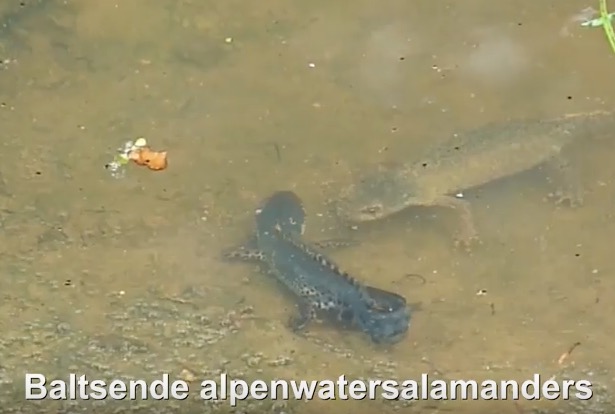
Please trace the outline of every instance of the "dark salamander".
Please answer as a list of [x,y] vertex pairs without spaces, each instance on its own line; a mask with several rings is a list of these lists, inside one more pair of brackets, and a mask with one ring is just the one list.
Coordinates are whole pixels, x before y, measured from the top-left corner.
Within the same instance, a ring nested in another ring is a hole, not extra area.
[[265,264],[269,272],[289,290],[298,300],[299,313],[290,319],[289,327],[295,331],[302,331],[312,319],[322,315],[344,327],[357,329],[369,335],[374,343],[396,343],[404,337],[409,327],[410,319],[410,311],[405,299],[397,294],[362,284],[346,273],[341,271],[338,266],[313,247],[302,241],[305,224],[305,212],[301,201],[296,194],[290,191],[280,191],[267,198],[256,212],[256,233],[254,249],[244,248],[224,254],[228,258],[258,260]]

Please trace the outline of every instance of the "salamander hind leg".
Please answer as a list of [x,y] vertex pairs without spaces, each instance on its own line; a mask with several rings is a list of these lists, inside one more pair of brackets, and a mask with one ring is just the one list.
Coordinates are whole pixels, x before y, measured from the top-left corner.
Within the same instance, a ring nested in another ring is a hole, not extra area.
[[359,245],[359,241],[348,239],[335,238],[337,239],[329,239],[314,241],[313,244],[316,247],[323,250],[334,250],[357,246]]
[[253,249],[241,247],[226,250],[222,252],[222,259],[229,261],[238,261],[236,260],[245,261],[264,261],[265,257],[263,253],[257,249]]
[[574,208],[582,206],[584,193],[579,177],[577,169],[564,157],[561,154],[545,162],[544,169],[547,174],[547,181],[556,188],[548,194],[548,198],[558,205],[566,205]]

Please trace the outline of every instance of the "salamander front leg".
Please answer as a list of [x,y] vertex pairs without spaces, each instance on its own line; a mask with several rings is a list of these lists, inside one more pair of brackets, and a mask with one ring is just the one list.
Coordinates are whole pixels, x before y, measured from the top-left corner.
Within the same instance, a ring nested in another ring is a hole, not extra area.
[[300,301],[298,304],[298,313],[290,317],[288,324],[289,327],[293,332],[298,333],[304,331],[312,320],[316,318],[316,309],[310,302],[306,301]]

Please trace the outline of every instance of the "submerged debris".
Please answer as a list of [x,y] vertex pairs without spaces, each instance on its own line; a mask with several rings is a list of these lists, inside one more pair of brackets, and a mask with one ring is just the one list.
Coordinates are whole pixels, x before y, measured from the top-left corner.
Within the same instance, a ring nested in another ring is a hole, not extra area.
[[128,141],[118,148],[113,160],[105,165],[106,169],[111,172],[112,176],[116,178],[120,178],[124,176],[125,172],[124,168],[127,163],[131,161],[138,165],[145,166],[154,171],[160,171],[166,169],[167,165],[167,151],[154,151],[150,149],[145,138],[139,138],[135,141]]

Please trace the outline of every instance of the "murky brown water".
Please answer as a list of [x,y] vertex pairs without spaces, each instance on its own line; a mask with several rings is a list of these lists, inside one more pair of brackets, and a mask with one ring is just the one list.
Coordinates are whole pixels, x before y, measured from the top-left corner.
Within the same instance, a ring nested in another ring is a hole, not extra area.
[[[0,3],[2,163],[0,170],[1,229],[0,375],[5,408],[23,406],[23,375],[34,371],[61,378],[74,371],[101,378],[160,376],[207,378],[223,371],[250,378],[418,377],[422,371],[446,378],[525,378],[533,374],[581,377],[593,374],[597,397],[578,411],[607,409],[615,373],[608,323],[615,311],[612,253],[615,143],[604,140],[579,142],[570,151],[586,191],[584,206],[574,210],[542,201],[548,189],[541,174],[526,174],[470,193],[483,244],[469,254],[453,249],[450,235],[456,216],[446,211],[414,211],[366,226],[354,235],[362,244],[333,254],[337,262],[359,278],[422,303],[406,340],[389,350],[377,349],[360,336],[315,326],[307,339],[295,336],[284,327],[293,306],[268,279],[251,267],[220,262],[220,250],[243,240],[251,231],[253,210],[259,201],[277,189],[293,189],[304,199],[309,216],[309,239],[347,236],[327,211],[327,200],[351,180],[351,173],[384,161],[404,161],[432,142],[458,131],[509,118],[547,116],[610,107],[615,88],[611,80],[615,60],[600,29],[581,28],[572,18],[591,4],[576,1],[508,2],[468,1],[216,2],[181,1],[81,2],[50,0]],[[119,145],[140,136],[169,153],[169,169],[156,173],[129,164],[124,179],[115,179],[103,168]],[[565,403],[526,402],[470,403],[432,401],[409,403],[406,412],[477,411],[478,407],[512,413],[571,407]],[[364,406],[387,413],[404,406],[398,402],[272,403],[252,401],[238,409],[304,413],[327,409],[350,412]],[[175,410],[227,410],[197,402],[174,402]],[[90,406],[46,403],[38,407],[64,412]],[[170,410],[168,404],[131,403],[134,408]],[[574,342],[582,342],[561,367],[557,360]],[[425,285],[403,276],[410,272],[425,275]]]

